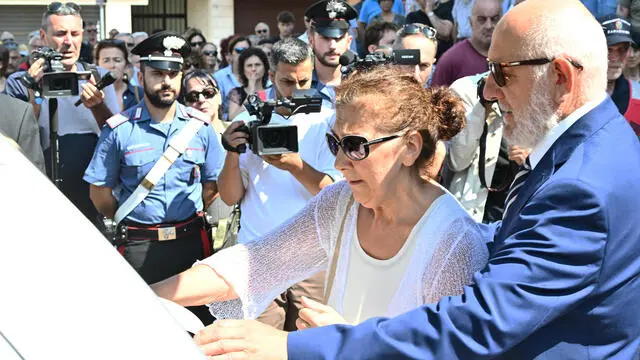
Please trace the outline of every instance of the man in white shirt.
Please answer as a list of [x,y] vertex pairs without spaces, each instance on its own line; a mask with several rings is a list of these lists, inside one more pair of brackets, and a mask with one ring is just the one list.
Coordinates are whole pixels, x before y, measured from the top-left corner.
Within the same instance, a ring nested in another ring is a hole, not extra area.
[[[223,169],[218,178],[219,189],[222,200],[229,205],[240,202],[242,216],[238,236],[238,243],[254,241],[271,231],[300,210],[324,187],[334,182],[341,175],[333,166],[335,159],[326,145],[325,134],[329,131],[327,117],[332,115],[331,110],[309,115],[302,114],[290,115],[285,108],[277,108],[271,122],[297,126],[299,147],[299,152],[279,155],[259,156],[250,151],[242,154],[233,151],[228,151]],[[269,73],[278,99],[290,97],[295,89],[310,89],[314,60],[311,48],[298,38],[288,38],[275,44],[272,50],[271,61],[274,67]],[[301,295],[320,300],[323,292],[324,276],[323,272],[290,288],[261,315],[258,319],[277,328],[294,331]],[[256,119],[245,112],[238,115],[237,121],[230,125],[223,135],[223,141],[228,150],[236,149],[241,145],[247,144],[248,134],[238,130],[243,124]],[[285,266],[281,271],[287,271]]]

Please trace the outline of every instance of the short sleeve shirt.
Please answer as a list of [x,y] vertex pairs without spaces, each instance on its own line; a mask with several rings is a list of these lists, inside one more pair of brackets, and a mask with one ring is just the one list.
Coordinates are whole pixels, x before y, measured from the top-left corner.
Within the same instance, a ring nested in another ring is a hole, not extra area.
[[[117,197],[118,203],[122,204],[132,194],[167,148],[171,141],[185,126],[191,119],[183,105],[177,103],[176,114],[171,123],[156,123],[151,118],[143,100],[139,105],[115,116],[123,116],[129,119],[114,128],[105,126],[90,164],[85,173],[84,180],[91,184],[119,190]],[[144,224],[156,224],[182,221],[203,209],[202,184],[215,181],[223,166],[225,153],[219,137],[211,125],[204,124],[190,141],[186,150],[167,171],[148,195],[125,219]]]

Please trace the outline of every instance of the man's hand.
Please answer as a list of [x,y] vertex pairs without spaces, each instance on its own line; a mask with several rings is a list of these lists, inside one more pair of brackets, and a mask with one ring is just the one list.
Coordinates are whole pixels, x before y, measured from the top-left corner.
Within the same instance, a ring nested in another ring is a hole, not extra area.
[[301,300],[304,307],[299,312],[299,317],[296,321],[297,328],[301,330],[306,328],[331,325],[336,324],[347,324],[346,320],[336,311],[331,307],[312,300],[302,296]]
[[518,165],[522,166],[524,163],[529,154],[530,150],[531,149],[523,149],[518,146],[513,145],[515,146],[509,146],[508,155],[509,160],[515,161]]
[[223,145],[225,141],[226,143],[233,148],[238,148],[238,146],[249,143],[248,142],[249,135],[247,133],[237,130],[246,124],[242,121],[233,121],[227,128],[222,135],[223,141]]
[[262,158],[264,161],[278,168],[278,169],[290,172],[297,170],[301,170],[303,167],[303,162],[298,153],[286,153],[288,154],[274,155],[263,155]]
[[44,58],[39,58],[41,59],[36,60],[30,67],[27,72],[35,81],[37,83],[41,81],[44,74],[45,60]]
[[424,4],[424,12],[427,13],[433,11],[434,7],[434,0],[424,0],[422,1]]
[[82,101],[86,108],[92,108],[103,103],[104,101],[104,93],[96,88],[96,81],[92,75],[88,83],[82,84],[82,92],[80,96]]
[[219,320],[201,330],[194,338],[201,351],[211,359],[222,359],[227,360],[236,359],[281,360],[287,360],[287,333],[256,321],[238,320]]

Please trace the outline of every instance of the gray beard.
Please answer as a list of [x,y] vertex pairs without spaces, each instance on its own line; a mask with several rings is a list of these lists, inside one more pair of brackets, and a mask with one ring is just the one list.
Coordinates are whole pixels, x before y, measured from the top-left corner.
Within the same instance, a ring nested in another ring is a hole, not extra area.
[[555,127],[560,119],[555,110],[551,99],[547,97],[543,89],[544,85],[542,81],[538,81],[534,86],[531,99],[529,105],[522,112],[512,110],[515,125],[509,134],[505,133],[504,136],[510,145],[516,145],[522,148],[533,148],[542,141],[551,129]]

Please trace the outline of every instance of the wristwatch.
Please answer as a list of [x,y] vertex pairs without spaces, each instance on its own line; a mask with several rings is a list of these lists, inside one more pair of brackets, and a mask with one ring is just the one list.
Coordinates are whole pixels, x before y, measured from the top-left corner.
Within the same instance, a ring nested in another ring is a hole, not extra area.
[[429,11],[427,14],[428,17],[435,15],[434,11]]
[[26,73],[19,78],[19,79],[23,84],[26,88],[34,90],[37,89],[37,84],[34,78],[27,73]]

